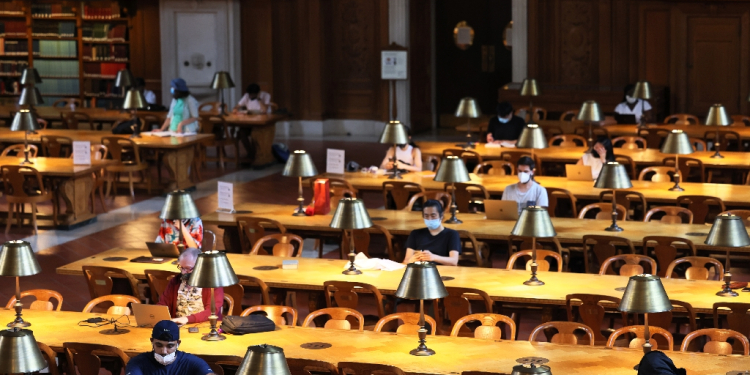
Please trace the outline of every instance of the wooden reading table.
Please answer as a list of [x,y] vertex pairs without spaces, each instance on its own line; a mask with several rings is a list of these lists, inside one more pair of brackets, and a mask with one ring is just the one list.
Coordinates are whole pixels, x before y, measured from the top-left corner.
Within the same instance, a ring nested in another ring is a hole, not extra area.
[[252,162],[252,167],[263,167],[275,162],[272,152],[272,146],[275,137],[276,123],[281,120],[286,118],[286,115],[275,114],[249,115],[239,114],[232,114],[224,117],[223,121],[228,125],[244,128],[251,128],[251,141],[255,150]]

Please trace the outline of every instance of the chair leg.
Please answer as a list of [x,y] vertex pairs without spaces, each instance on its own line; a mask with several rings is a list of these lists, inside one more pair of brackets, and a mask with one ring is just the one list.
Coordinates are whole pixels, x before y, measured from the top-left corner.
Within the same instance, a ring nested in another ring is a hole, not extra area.
[[5,234],[7,235],[9,232],[13,218],[13,213],[15,208],[15,204],[9,202],[8,217],[6,225],[6,229]]
[[17,204],[16,209],[17,213],[18,223],[19,228],[22,227],[23,223],[23,215],[25,212],[25,204],[21,203],[19,204]]
[[33,223],[34,233],[36,235],[38,235],[37,216],[36,207],[36,203],[31,203],[32,225]]
[[223,171],[225,167],[224,164],[224,159],[225,151],[224,146],[218,146],[216,147],[219,160],[220,169]]
[[132,172],[128,172],[129,181],[129,185],[131,194],[131,197],[134,201],[134,191],[133,176]]
[[[106,213],[108,212],[108,208],[105,202],[104,198],[103,189],[103,185],[98,186],[100,202],[101,203],[104,213]],[[149,191],[150,189],[150,182],[149,184]],[[150,195],[150,190],[149,193]]]
[[58,206],[53,206],[53,224],[56,230],[59,222],[58,219],[58,215],[60,211]]

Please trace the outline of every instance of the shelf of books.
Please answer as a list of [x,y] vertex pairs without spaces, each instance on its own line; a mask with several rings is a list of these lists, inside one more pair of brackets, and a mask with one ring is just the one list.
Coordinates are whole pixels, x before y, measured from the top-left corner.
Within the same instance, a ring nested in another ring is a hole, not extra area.
[[44,97],[45,105],[51,105],[59,99],[74,97],[80,99],[85,107],[96,107],[111,108],[120,105],[123,95],[120,89],[113,87],[118,70],[129,68],[129,33],[130,20],[117,0],[86,1],[15,0],[0,2],[0,104],[12,103],[20,93],[18,81],[23,70],[31,65],[38,70],[43,82],[37,86]]

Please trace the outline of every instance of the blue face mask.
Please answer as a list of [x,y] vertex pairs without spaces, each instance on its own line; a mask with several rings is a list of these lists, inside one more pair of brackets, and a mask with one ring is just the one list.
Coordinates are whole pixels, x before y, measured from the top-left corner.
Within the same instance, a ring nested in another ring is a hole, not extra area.
[[175,89],[176,88],[172,87],[170,89],[171,94],[174,94],[175,93]]
[[498,121],[501,123],[507,123],[511,120],[509,119],[508,119],[498,116]]
[[434,219],[432,220],[428,219],[424,219],[425,225],[426,225],[428,229],[433,230],[438,229],[441,225],[441,219]]

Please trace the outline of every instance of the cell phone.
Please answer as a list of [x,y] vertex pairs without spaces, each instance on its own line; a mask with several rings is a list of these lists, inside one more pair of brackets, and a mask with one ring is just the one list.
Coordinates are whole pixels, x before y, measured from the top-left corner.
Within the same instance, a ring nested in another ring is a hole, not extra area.
[[188,330],[189,333],[197,333],[199,332],[199,328],[197,327],[189,327]]

